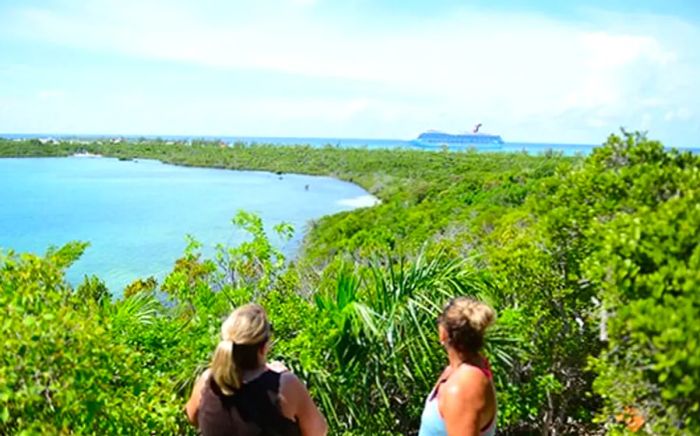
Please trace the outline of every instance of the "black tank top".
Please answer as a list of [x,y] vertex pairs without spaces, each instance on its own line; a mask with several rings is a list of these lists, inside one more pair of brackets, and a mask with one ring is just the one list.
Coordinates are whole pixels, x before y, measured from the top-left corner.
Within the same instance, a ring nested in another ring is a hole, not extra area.
[[200,430],[203,436],[225,435],[248,436],[301,436],[298,423],[289,419],[282,414],[279,404],[279,391],[281,374],[274,371],[268,370],[253,380],[243,384],[232,396],[224,395],[212,377],[205,382],[197,415]]

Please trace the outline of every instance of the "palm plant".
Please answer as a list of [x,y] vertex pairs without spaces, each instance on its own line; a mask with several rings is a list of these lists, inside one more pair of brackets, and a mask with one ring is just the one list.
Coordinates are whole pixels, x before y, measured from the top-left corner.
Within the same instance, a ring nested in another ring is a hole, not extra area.
[[[338,422],[342,427],[357,426],[370,430],[393,428],[403,432],[418,426],[416,420],[423,396],[428,392],[445,359],[435,334],[435,321],[443,303],[454,296],[467,295],[479,298],[491,298],[491,285],[486,278],[470,269],[467,260],[454,259],[441,252],[430,256],[423,250],[414,258],[386,256],[373,260],[367,267],[347,266],[339,271],[334,289],[321,289],[315,296],[318,319],[328,322],[329,353],[325,360],[338,368],[334,371],[320,370],[312,374],[317,384],[328,388],[321,388],[321,400],[330,417],[346,417],[346,422]],[[518,343],[510,338],[507,329],[497,327],[493,332],[486,351],[492,358],[496,367],[503,366],[508,367],[519,350]],[[356,422],[357,417],[369,418],[372,422]]]

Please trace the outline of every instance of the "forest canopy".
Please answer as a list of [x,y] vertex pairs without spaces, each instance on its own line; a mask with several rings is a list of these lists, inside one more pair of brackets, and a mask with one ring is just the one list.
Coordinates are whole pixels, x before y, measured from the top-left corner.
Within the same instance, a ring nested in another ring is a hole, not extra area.
[[[379,205],[322,218],[309,226],[301,253],[289,260],[270,243],[259,217],[242,211],[231,222],[249,233],[249,241],[236,247],[219,247],[214,258],[204,258],[195,235],[162,283],[147,276],[131,284],[117,300],[98,277],[91,276],[75,287],[65,281],[65,270],[79,258],[89,240],[49,249],[44,255],[19,254],[6,247],[0,252],[0,304],[3,310],[0,374],[0,433],[193,433],[181,411],[194,379],[205,368],[215,344],[221,320],[236,306],[252,300],[266,306],[275,328],[274,357],[282,360],[306,381],[329,422],[332,434],[416,434],[423,401],[445,361],[435,330],[435,319],[442,304],[454,295],[473,295],[493,305],[499,314],[485,350],[494,367],[499,403],[499,433],[656,434],[700,435],[700,218],[700,157],[670,149],[639,134],[612,135],[588,157],[565,157],[551,153],[543,155],[294,147],[238,144],[227,148],[213,143],[168,144],[156,141],[76,144],[0,140],[0,157],[68,156],[81,150],[124,159],[147,158],[182,165],[330,175],[357,183],[383,200]],[[286,236],[292,229],[283,225],[275,230]]]

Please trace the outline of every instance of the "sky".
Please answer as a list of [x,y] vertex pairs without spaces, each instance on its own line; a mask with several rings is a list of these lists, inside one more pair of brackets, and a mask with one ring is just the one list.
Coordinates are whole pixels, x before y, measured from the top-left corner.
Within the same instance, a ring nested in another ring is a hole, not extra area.
[[589,0],[585,1],[317,0],[155,0],[0,0],[0,133],[326,137],[412,139],[427,128],[461,133],[480,121],[487,132],[501,134],[506,141],[597,144],[620,129],[647,131],[649,136],[673,147],[700,146],[700,0]]

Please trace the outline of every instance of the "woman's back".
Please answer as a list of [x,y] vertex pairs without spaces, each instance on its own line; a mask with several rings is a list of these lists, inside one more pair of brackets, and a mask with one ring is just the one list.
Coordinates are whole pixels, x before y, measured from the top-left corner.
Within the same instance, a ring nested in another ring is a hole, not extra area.
[[269,348],[271,325],[263,308],[256,304],[247,304],[234,310],[222,324],[220,341],[214,351],[210,366],[196,381],[185,409],[188,418],[204,435],[279,436],[325,436],[327,432],[327,423],[314,403],[306,387],[299,379],[280,364],[268,363],[266,358]]
[[470,297],[455,297],[446,304],[438,318],[438,336],[445,349],[449,363],[426,400],[418,436],[491,436],[495,434],[497,409],[496,395],[492,379],[492,373],[487,360],[480,352],[484,344],[484,332],[495,320],[495,311],[487,305]]
[[204,384],[201,394],[201,400],[197,415],[200,430],[204,436],[216,435],[264,436],[296,436],[301,434],[298,423],[290,419],[283,414],[280,403],[280,389],[282,374],[271,370],[267,370],[254,379],[242,384],[234,395],[224,395],[212,377],[208,378]]
[[[484,360],[485,367],[464,364],[453,371],[448,367],[440,378],[435,387],[426,400],[422,417],[419,436],[443,436],[456,433],[448,431],[448,423],[461,429],[461,420],[471,414],[477,424],[476,428],[481,436],[490,436],[495,435],[497,407],[495,393],[492,382],[492,375],[487,361]],[[458,416],[458,420],[450,419],[452,416]]]

